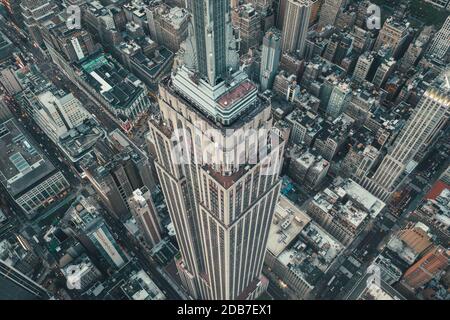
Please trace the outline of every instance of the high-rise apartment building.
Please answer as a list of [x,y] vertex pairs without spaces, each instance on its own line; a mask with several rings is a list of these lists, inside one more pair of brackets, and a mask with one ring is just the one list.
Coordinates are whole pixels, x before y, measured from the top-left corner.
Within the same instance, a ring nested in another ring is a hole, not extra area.
[[251,3],[247,3],[238,7],[233,10],[232,15],[232,21],[234,28],[238,31],[240,40],[239,42],[240,52],[243,54],[247,53],[249,49],[259,47],[262,35],[261,28],[261,18],[260,14],[256,11],[254,7]]
[[269,11],[272,9],[274,0],[250,0],[250,2],[254,5],[256,10],[259,12],[264,12]]
[[353,80],[356,82],[363,82],[367,77],[374,61],[374,57],[371,53],[367,52],[363,53],[365,54],[360,55],[360,57],[359,57],[353,73]]
[[263,45],[261,61],[260,80],[261,88],[261,92],[272,88],[273,82],[277,73],[280,62],[281,56],[281,34],[277,29],[273,28],[267,32],[263,39]]
[[335,22],[339,11],[342,6],[344,6],[347,1],[345,0],[325,0],[322,6],[320,13],[319,21],[318,23],[319,27],[324,27],[328,25],[334,25]]
[[140,234],[143,238],[146,244],[151,248],[158,244],[161,240],[161,231],[160,224],[156,209],[152,199],[151,192],[145,187],[135,190],[129,200],[130,209],[132,214],[135,219],[139,229]]
[[377,69],[375,73],[373,80],[372,78],[372,82],[377,88],[383,87],[389,77],[393,71],[396,65],[396,61],[395,60],[391,58],[392,59],[385,59]]
[[273,6],[275,10],[276,16],[276,27],[281,30],[283,28],[284,22],[284,17],[286,6],[286,4],[288,0],[274,0],[274,2]]
[[286,6],[285,16],[282,35],[282,50],[285,52],[296,55],[300,58],[303,58],[309,23],[309,19],[311,15],[311,9],[314,2],[310,0],[288,0]]
[[146,10],[148,25],[149,25],[150,35],[153,40],[175,52],[179,50],[181,43],[188,37],[188,32],[189,14],[185,9],[177,7],[169,8],[166,4],[162,4],[154,7],[150,7]]
[[445,59],[445,57],[449,55],[450,51],[450,16],[448,16],[444,24],[441,29],[437,32],[432,41],[429,51],[430,53],[435,55],[439,58],[441,59]]
[[186,49],[184,64],[177,69],[171,77],[161,82],[159,89],[160,114],[150,120],[150,140],[157,154],[155,162],[160,182],[175,229],[181,253],[177,263],[180,278],[192,297],[199,299],[253,299],[264,290],[267,280],[261,274],[265,255],[269,229],[280,188],[279,173],[284,143],[271,143],[268,149],[263,146],[273,131],[270,102],[257,94],[257,88],[238,67],[236,59],[237,55],[232,32],[228,0],[210,0],[204,1],[190,0],[187,4],[193,15],[194,30]]
[[417,40],[410,44],[404,55],[401,60],[399,66],[399,71],[405,72],[416,65],[422,56],[429,40],[429,36],[425,36],[417,38]]
[[411,169],[412,161],[417,152],[429,144],[433,139],[438,131],[445,125],[450,113],[450,97],[448,91],[443,88],[437,89],[432,87],[426,91],[406,124],[397,137],[390,151],[385,157],[371,179],[366,177],[362,183],[370,192],[386,201],[397,188],[403,179]]
[[80,165],[86,176],[107,206],[117,218],[125,220],[129,218],[131,214],[128,200],[133,194],[134,190],[144,187],[150,188],[154,185],[151,175],[149,160],[146,153],[129,140],[125,134],[118,130],[114,130],[105,139],[97,141],[93,149],[93,155],[86,155]]
[[309,26],[311,26],[318,22],[319,13],[320,13],[323,2],[323,0],[311,0],[313,3],[311,9],[311,15],[309,19]]
[[409,22],[399,20],[393,17],[389,17],[384,23],[382,28],[380,31],[374,46],[374,51],[377,51],[384,47],[391,49],[391,53],[395,59],[399,59],[404,46],[407,42],[409,33]]
[[349,83],[343,82],[336,83],[330,96],[326,112],[329,115],[334,118],[336,118],[343,112],[346,105],[349,101],[351,90]]

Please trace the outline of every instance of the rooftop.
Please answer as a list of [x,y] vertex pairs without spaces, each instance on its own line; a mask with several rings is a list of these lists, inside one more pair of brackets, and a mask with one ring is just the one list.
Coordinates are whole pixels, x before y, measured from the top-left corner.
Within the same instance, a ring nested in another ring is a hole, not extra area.
[[294,123],[296,122],[306,128],[308,134],[314,134],[318,132],[322,129],[323,118],[320,117],[317,113],[300,108],[297,108],[292,112],[288,115],[286,119]]
[[170,8],[170,7],[164,4],[163,4],[154,8],[154,9],[161,18],[168,23],[175,29],[180,29],[182,25],[186,23],[189,19],[190,14],[189,13],[186,9],[178,7],[174,7]]
[[311,222],[303,229],[299,238],[292,246],[281,253],[278,260],[286,266],[299,277],[302,278],[312,289],[319,280],[328,270],[333,261],[340,255],[344,248],[344,246],[332,237],[315,223]]
[[138,52],[132,56],[133,62],[140,68],[153,80],[157,78],[161,73],[166,66],[171,61],[174,56],[173,52],[161,45],[157,50],[155,55],[152,57],[150,57],[141,52]]
[[227,127],[235,126],[237,124],[242,124],[242,120],[246,120],[255,116],[255,112],[263,110],[268,104],[262,97],[258,96],[258,91],[256,85],[249,80],[246,73],[239,70],[230,75],[228,79],[225,79],[212,86],[205,80],[199,77],[198,74],[183,66],[178,68],[171,78],[171,80],[167,80],[168,87],[182,100],[187,100],[186,105],[192,106],[205,116],[217,123]]
[[222,123],[216,121],[209,113],[201,111],[200,107],[194,103],[190,101],[183,95],[178,93],[170,77],[168,77],[161,81],[161,85],[162,85],[174,95],[183,102],[183,104],[195,111],[198,116],[204,120],[208,121],[211,126],[215,129],[226,130],[224,129],[240,128],[245,124],[252,121],[257,115],[270,106],[270,102],[266,99],[260,96],[256,96],[255,103],[252,108],[241,114],[231,123],[226,125]]
[[389,285],[382,280],[378,283],[370,280],[371,273],[364,276],[360,280],[351,291],[350,295],[346,298],[349,300],[404,300],[405,298],[399,293]]
[[163,300],[166,298],[162,292],[156,285],[149,276],[144,270],[140,270],[137,272],[133,273],[126,283],[124,283],[121,287],[124,292],[130,300]]
[[322,130],[319,131],[318,135],[318,139],[325,141],[329,138],[335,139],[340,140],[338,139],[346,138],[351,131],[354,121],[352,118],[344,114],[342,114],[331,122],[325,120],[322,125]]
[[347,179],[342,181],[341,187],[347,194],[351,199],[360,204],[369,212],[372,218],[377,217],[380,212],[384,209],[385,203],[373,195],[357,183],[351,179]]
[[278,256],[300,233],[311,220],[311,218],[307,215],[298,207],[284,196],[281,195],[275,209],[274,216],[269,233],[267,249],[275,256]]
[[369,217],[375,218],[381,211],[385,205],[382,201],[375,197],[351,179],[345,179],[337,178],[329,188],[327,188],[313,198],[311,205],[316,206],[336,219],[342,224],[354,231],[360,230]]
[[79,63],[79,71],[91,87],[101,95],[113,108],[122,109],[127,109],[144,90],[140,81],[132,74],[124,68],[115,60],[111,56],[101,53],[91,56]]
[[81,166],[84,170],[88,170],[95,179],[101,179],[109,174],[111,170],[128,161],[132,161],[138,163],[147,157],[146,153],[136,146],[133,142],[128,139],[128,137],[119,130],[114,130],[102,139],[97,140],[93,148],[93,152],[85,157],[81,162]]
[[25,133],[12,118],[0,125],[0,148],[3,152],[0,156],[0,180],[13,197],[17,196],[23,191],[30,188],[33,185],[53,172],[55,168],[51,163],[34,144],[35,142],[25,135]]
[[115,273],[102,282],[97,282],[88,290],[83,294],[84,298],[89,297],[89,299],[100,300],[162,300],[166,299],[164,294],[156,285],[150,277],[135,260],[132,260],[127,263]]
[[233,107],[233,104],[246,98],[249,94],[257,89],[255,84],[248,80],[246,80],[235,87],[231,90],[227,92],[220,97],[219,97],[217,101],[219,105],[220,106],[224,109],[228,109]]
[[76,161],[80,160],[83,156],[89,152],[96,141],[106,134],[97,121],[93,119],[86,120],[80,125],[68,131],[65,135],[60,138],[60,144],[64,151],[68,154],[71,159]]

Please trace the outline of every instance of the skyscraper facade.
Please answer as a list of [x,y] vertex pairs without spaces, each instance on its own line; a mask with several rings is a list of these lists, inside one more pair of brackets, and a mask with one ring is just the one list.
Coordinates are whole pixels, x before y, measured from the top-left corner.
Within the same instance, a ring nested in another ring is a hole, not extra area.
[[442,88],[438,89],[432,87],[425,92],[407,123],[401,131],[395,141],[390,152],[386,155],[378,168],[372,177],[364,179],[363,184],[369,191],[383,200],[387,200],[390,196],[397,188],[405,175],[408,166],[418,151],[429,144],[438,131],[444,126],[448,119],[450,112],[450,97],[447,89]]
[[190,43],[194,43],[195,47],[193,60],[198,73],[202,76],[207,78],[211,85],[215,85],[218,80],[226,77],[227,71],[228,53],[230,50],[229,46],[230,38],[233,37],[229,1],[205,1],[187,0],[187,8],[192,14],[192,32],[193,38]]
[[279,67],[281,55],[281,34],[274,27],[273,29],[269,30],[264,37],[263,42],[260,77],[261,90],[264,91],[271,88]]
[[436,34],[432,41],[432,43],[429,50],[430,53],[435,55],[441,59],[443,59],[450,54],[450,16],[448,16],[442,27]]
[[319,27],[324,27],[328,25],[334,25],[336,18],[341,7],[344,6],[347,1],[345,0],[325,0],[322,6],[322,8],[320,14],[319,23]]
[[142,236],[145,243],[151,248],[158,244],[161,240],[161,231],[159,219],[157,213],[155,206],[153,202],[151,192],[145,187],[135,190],[129,200],[131,213],[135,219],[138,226],[140,235]]
[[314,3],[312,0],[288,0],[286,5],[285,18],[283,26],[282,43],[282,48],[284,52],[292,53],[296,55],[300,58],[303,58],[309,23],[309,21],[311,14],[311,9]]
[[[237,66],[235,59],[236,54],[230,22],[229,0],[187,1],[193,17],[194,32],[186,44],[184,63],[171,76],[159,84],[159,100],[160,114],[152,117],[150,121],[150,141],[156,151],[155,165],[180,247],[181,254],[177,261],[180,278],[192,297],[198,299],[253,299],[267,286],[267,280],[261,275],[266,249],[269,229],[280,188],[279,172],[281,165],[284,144],[274,139],[270,101],[257,94],[257,88]],[[204,61],[199,56],[208,57]]]
[[259,47],[262,35],[261,29],[262,17],[255,9],[255,5],[248,3],[235,8],[232,12],[232,21],[235,31],[239,32],[240,43],[239,48],[241,53],[244,54],[248,52],[252,48]]
[[25,275],[18,270],[8,264],[0,259],[0,300],[47,300],[51,298],[49,292]]
[[379,33],[376,41],[374,47],[374,51],[378,51],[384,47],[390,49],[393,56],[396,59],[401,58],[400,54],[403,50],[405,45],[407,45],[409,32],[410,23],[406,21],[397,19],[390,17],[384,23],[382,28]]
[[344,82],[340,82],[334,86],[332,93],[331,93],[326,112],[334,119],[338,117],[343,111],[350,97],[351,89],[348,83]]

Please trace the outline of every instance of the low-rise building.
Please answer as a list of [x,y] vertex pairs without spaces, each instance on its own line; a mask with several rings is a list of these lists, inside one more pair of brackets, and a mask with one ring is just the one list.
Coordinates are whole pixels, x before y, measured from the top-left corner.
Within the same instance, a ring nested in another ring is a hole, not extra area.
[[15,120],[10,119],[0,125],[0,149],[3,150],[0,160],[1,182],[5,189],[18,205],[26,214],[27,218],[32,218],[44,213],[54,205],[61,201],[65,196],[69,187],[69,183],[64,176],[62,172],[55,167],[36,145],[34,141],[30,138]]
[[321,156],[317,155],[313,150],[303,149],[295,146],[290,149],[290,161],[288,169],[288,173],[292,180],[301,185],[313,190],[320,186],[327,174],[331,164]]
[[150,86],[154,86],[160,78],[166,75],[170,71],[174,56],[174,53],[163,45],[160,46],[148,37],[144,37],[138,42],[133,40],[126,42],[122,42],[116,49],[121,58],[121,62],[141,80],[146,84]]
[[292,127],[290,139],[290,142],[294,144],[301,145],[310,146],[314,144],[315,139],[322,128],[322,123],[325,121],[317,113],[299,108],[297,108],[286,117],[286,120]]
[[313,147],[316,148],[318,153],[323,156],[326,160],[331,161],[337,153],[347,140],[348,137],[352,135],[353,129],[354,120],[344,114],[340,116],[331,122],[326,121],[322,123],[322,129],[318,133],[314,142]]
[[84,299],[97,300],[165,300],[166,298],[162,291],[153,281],[150,277],[135,260],[131,260],[115,273],[103,281],[99,281],[93,284],[88,290],[84,292],[82,296]]
[[147,88],[136,76],[128,71],[108,54],[98,53],[87,58],[73,65],[73,71],[70,75],[71,80],[78,84],[82,90],[90,96],[93,100],[98,102],[112,114],[125,131],[129,131],[140,117],[149,109],[150,105]]
[[75,260],[65,266],[61,271],[66,279],[68,289],[73,290],[79,290],[83,291],[86,289],[95,281],[101,276],[100,272],[92,262],[87,255],[83,254]]
[[438,181],[428,194],[425,201],[412,213],[412,218],[421,221],[427,225],[442,243],[448,243],[450,240],[450,185],[445,184],[444,182]]
[[331,265],[344,249],[344,246],[331,236],[319,226],[307,215],[286,198],[282,196],[276,208],[274,217],[269,234],[268,247],[265,263],[268,272],[276,277],[278,281],[284,284],[294,298],[301,299],[306,299],[311,298],[312,291],[321,278],[328,270]]
[[41,129],[50,139],[54,143],[59,147],[70,161],[77,162],[86,154],[91,151],[92,146],[96,143],[97,140],[106,134],[105,132],[90,113],[84,108],[79,100],[71,93],[67,93],[57,88],[40,74],[38,67],[33,66],[28,70],[23,72],[20,77],[22,85],[25,88],[23,92],[16,96],[16,99],[23,108],[34,120]]
[[307,212],[312,218],[339,241],[346,245],[350,244],[366,226],[369,220],[377,217],[380,212],[384,209],[385,203],[371,194],[353,180],[337,178],[330,187],[317,194],[309,204]]

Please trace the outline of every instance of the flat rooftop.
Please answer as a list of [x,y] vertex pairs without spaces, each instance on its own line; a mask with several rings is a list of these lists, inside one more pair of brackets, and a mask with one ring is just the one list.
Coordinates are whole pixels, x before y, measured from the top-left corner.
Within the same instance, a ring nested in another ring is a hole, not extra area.
[[235,87],[231,90],[225,93],[225,94],[218,98],[217,102],[222,109],[227,109],[232,107],[237,101],[241,101],[250,93],[256,90],[257,89],[255,84],[248,80],[246,80]]
[[403,296],[388,284],[382,280],[377,284],[370,280],[371,274],[367,272],[356,284],[351,290],[349,294],[346,298],[346,300],[406,300]]
[[369,212],[371,217],[373,218],[377,217],[380,212],[384,209],[385,203],[373,195],[368,191],[357,183],[351,179],[346,179],[342,185],[342,189],[346,192],[348,196],[361,205]]
[[59,144],[64,150],[68,154],[72,161],[77,161],[81,159],[85,154],[91,151],[91,149],[98,139],[106,135],[104,129],[99,125],[97,121],[91,118],[86,120],[78,126],[70,130],[64,135],[60,139]]
[[301,234],[303,238],[312,243],[313,243],[317,250],[317,252],[323,259],[323,263],[326,271],[325,265],[329,266],[343,250],[344,246],[327,232],[318,225],[313,222],[305,226],[307,227],[302,230]]
[[127,282],[121,286],[123,291],[127,296],[131,300],[164,300],[165,297],[161,290],[160,290],[149,276],[143,269],[139,271],[131,274],[131,276]]
[[245,124],[252,121],[256,116],[266,108],[270,107],[270,102],[266,99],[258,95],[256,101],[256,105],[245,112],[238,117],[229,124],[225,125],[213,118],[209,114],[198,108],[198,106],[186,99],[184,95],[180,94],[175,87],[171,78],[172,77],[167,77],[160,81],[160,86],[162,86],[167,90],[173,95],[177,97],[186,106],[190,109],[196,112],[197,115],[203,119],[208,121],[211,126],[215,129],[223,130],[236,128],[240,128]]
[[0,178],[2,183],[13,197],[17,195],[53,172],[55,168],[48,159],[44,157],[42,153],[35,147],[34,142],[30,139],[12,118],[0,125],[0,148],[2,152],[0,156]]
[[269,233],[267,249],[275,256],[278,256],[301,232],[312,219],[298,207],[284,196],[281,194],[279,200],[275,208],[274,216]]
[[312,221],[302,230],[301,235],[293,244],[279,255],[278,260],[289,269],[298,277],[302,279],[312,288],[316,285],[319,280],[328,270],[331,265],[344,249],[344,246],[316,224]]
[[[344,180],[337,178],[331,187],[325,189],[320,193],[316,194],[311,203],[325,212],[333,215],[334,219],[339,219],[340,222],[356,230],[361,227],[369,216],[374,217],[383,209],[385,204],[374,197],[367,191],[350,179]],[[352,187],[347,187],[349,185]]]
[[132,60],[147,74],[153,79],[157,78],[161,73],[164,69],[167,64],[171,61],[174,56],[173,52],[162,46],[158,48],[159,54],[151,58],[147,56],[141,52],[137,52],[137,53],[133,55]]
[[83,73],[83,76],[90,86],[101,95],[112,107],[120,109],[126,109],[139,95],[143,93],[143,89],[140,85],[140,81],[115,60],[109,56],[102,53],[91,57],[81,63],[80,68]]

